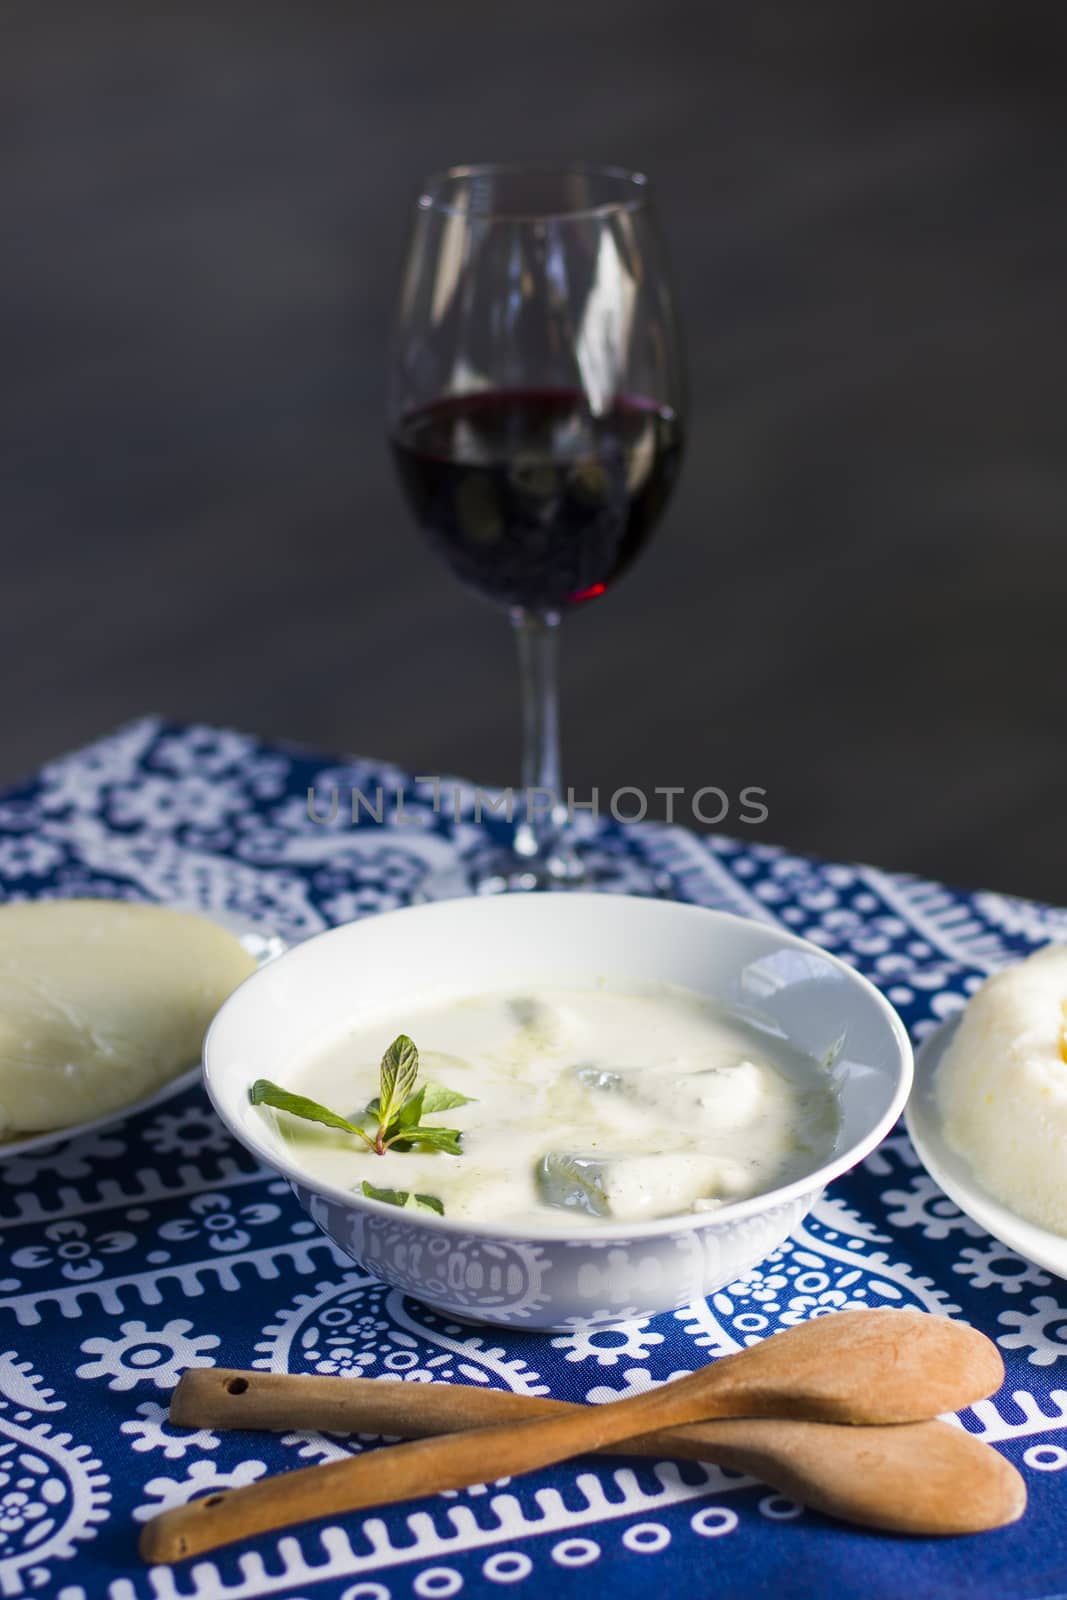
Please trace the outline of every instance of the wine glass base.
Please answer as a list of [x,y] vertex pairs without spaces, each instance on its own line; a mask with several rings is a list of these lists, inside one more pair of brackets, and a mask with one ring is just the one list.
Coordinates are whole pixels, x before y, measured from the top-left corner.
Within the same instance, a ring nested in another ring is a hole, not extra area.
[[670,874],[635,857],[601,853],[594,848],[568,849],[546,859],[525,857],[505,847],[476,853],[466,859],[471,891],[479,895],[543,892],[604,892],[659,898],[678,898],[677,885]]

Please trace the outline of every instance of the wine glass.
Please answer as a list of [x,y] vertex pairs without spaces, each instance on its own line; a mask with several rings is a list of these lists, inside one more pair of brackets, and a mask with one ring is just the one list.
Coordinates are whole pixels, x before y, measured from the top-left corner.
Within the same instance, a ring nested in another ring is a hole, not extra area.
[[526,165],[459,166],[428,179],[418,198],[400,293],[390,375],[388,424],[392,452],[409,505],[428,539],[463,584],[508,612],[518,644],[523,724],[522,789],[512,796],[512,842],[472,864],[472,885],[479,892],[588,885],[593,874],[570,838],[571,804],[561,786],[556,675],[561,617],[601,597],[645,546],[671,492],[681,461],[683,380],[667,270],[645,176],[613,167]]

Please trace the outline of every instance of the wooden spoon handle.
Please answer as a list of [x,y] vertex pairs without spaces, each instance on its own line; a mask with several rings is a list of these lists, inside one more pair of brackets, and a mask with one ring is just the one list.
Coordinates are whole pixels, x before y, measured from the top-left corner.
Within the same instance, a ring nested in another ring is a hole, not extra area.
[[[409,1439],[433,1436],[570,1411],[583,1412],[589,1408],[550,1399],[444,1383],[425,1384],[214,1368],[187,1370],[176,1388],[169,1409],[169,1421],[176,1426],[282,1431],[291,1429]],[[647,1433],[624,1441],[619,1447],[626,1454],[711,1460],[716,1423],[700,1423]]]
[[[566,1412],[587,1413],[588,1407],[546,1398],[447,1383],[419,1384],[390,1381],[212,1368],[187,1370],[170,1400],[169,1421],[176,1426],[277,1431],[306,1430],[405,1439],[429,1437]],[[617,1448],[625,1453],[712,1461],[717,1423],[703,1422],[650,1432],[626,1439]]]
[[169,1421],[178,1427],[269,1430],[313,1430],[345,1434],[356,1433],[411,1439],[579,1408],[552,1400],[466,1385],[410,1383],[399,1381],[207,1368],[186,1370],[175,1389],[169,1407]]
[[543,1416],[511,1420],[466,1432],[424,1439],[341,1461],[289,1472],[237,1489],[218,1492],[164,1512],[145,1525],[139,1543],[142,1556],[154,1562],[179,1560],[236,1540],[314,1518],[362,1509],[527,1472],[646,1431],[651,1421],[669,1427],[692,1418],[695,1393],[681,1382],[604,1406],[578,1406]]

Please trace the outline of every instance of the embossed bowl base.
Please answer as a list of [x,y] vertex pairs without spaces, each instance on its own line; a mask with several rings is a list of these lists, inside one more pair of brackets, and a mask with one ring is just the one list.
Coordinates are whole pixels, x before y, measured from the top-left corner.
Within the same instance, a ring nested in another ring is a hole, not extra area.
[[577,1238],[508,1240],[412,1227],[419,1219],[406,1212],[402,1220],[361,1213],[294,1183],[296,1197],[332,1241],[365,1271],[449,1317],[532,1331],[553,1332],[611,1327],[677,1309],[703,1299],[744,1276],[782,1243],[818,1200],[819,1190],[714,1230],[681,1224],[668,1234],[632,1239]]

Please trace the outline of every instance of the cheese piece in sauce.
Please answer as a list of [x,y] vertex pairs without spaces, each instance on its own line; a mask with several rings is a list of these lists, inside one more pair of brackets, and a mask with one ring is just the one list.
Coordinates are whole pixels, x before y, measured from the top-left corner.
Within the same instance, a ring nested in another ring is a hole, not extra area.
[[236,937],[207,918],[154,906],[103,900],[58,900],[10,904],[0,907],[0,1139],[60,1129],[113,1112],[141,1099],[199,1060],[206,1025],[229,994],[254,968],[255,962]]
[[815,1169],[832,1149],[838,1124],[837,1104],[828,1070],[775,1036],[723,1013],[696,993],[659,985],[638,991],[587,990],[474,996],[363,1020],[310,1048],[285,1076],[285,1087],[352,1117],[376,1094],[379,1057],[396,1033],[409,1033],[419,1048],[422,1074],[474,1098],[436,1119],[463,1133],[463,1154],[391,1150],[379,1157],[346,1135],[279,1113],[268,1112],[299,1165],[320,1180],[359,1192],[365,1179],[376,1187],[429,1193],[441,1200],[448,1218],[509,1225],[631,1222],[701,1210],[775,1188]]

